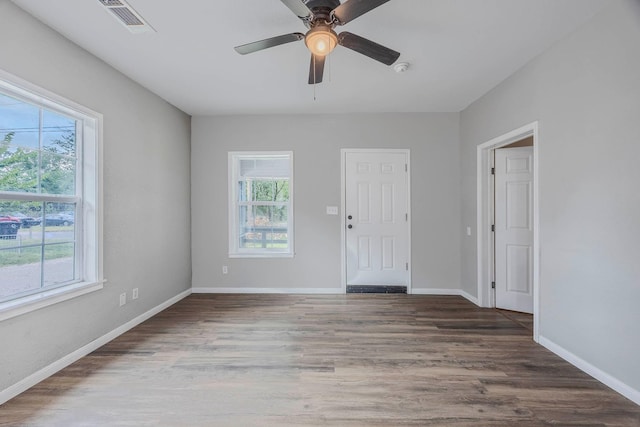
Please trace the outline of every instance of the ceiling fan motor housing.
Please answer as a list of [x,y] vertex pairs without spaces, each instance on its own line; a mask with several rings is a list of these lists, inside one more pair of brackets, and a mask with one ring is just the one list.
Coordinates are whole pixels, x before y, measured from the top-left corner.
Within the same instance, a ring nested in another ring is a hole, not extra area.
[[313,19],[307,22],[307,26],[311,28],[316,26],[330,24],[331,28],[335,27],[335,23],[332,23],[331,13],[336,7],[340,6],[340,0],[309,0],[305,2],[306,6],[313,12]]
[[304,2],[307,6],[307,7],[313,11],[315,7],[316,8],[329,8],[327,9],[332,10],[341,5],[340,0],[304,0]]

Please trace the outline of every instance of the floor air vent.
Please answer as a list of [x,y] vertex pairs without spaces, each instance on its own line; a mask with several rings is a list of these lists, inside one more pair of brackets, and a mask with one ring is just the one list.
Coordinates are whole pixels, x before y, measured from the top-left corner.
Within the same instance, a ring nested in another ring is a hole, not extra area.
[[351,294],[358,293],[371,293],[394,294],[406,294],[407,290],[406,286],[380,286],[358,285],[347,285],[346,292]]
[[140,33],[144,32],[155,31],[132,7],[123,0],[98,0],[111,14],[114,18],[128,29],[131,33]]

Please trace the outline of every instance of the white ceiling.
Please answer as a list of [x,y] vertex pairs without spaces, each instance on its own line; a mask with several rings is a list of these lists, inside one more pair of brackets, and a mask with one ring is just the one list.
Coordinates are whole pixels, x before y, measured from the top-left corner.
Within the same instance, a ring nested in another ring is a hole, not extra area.
[[395,73],[393,69],[340,46],[330,55],[325,73],[325,82],[315,87],[307,84],[310,56],[303,42],[292,43],[244,56],[235,53],[234,46],[282,34],[306,31],[301,22],[280,0],[127,0],[157,32],[133,34],[115,20],[97,0],[12,0],[16,4],[65,36],[190,115],[290,113],[410,112],[456,112],[462,110],[537,55],[585,22],[607,4],[607,0],[393,0],[336,30],[352,32],[401,52],[399,62],[409,62],[412,66],[406,73]]

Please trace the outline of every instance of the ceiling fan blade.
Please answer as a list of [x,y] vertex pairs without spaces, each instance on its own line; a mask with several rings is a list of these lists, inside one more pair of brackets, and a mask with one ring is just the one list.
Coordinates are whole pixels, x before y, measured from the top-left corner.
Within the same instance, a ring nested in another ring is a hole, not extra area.
[[300,18],[303,19],[312,18],[312,13],[311,11],[302,0],[281,0],[293,13]]
[[312,54],[310,66],[309,79],[308,84],[314,84],[321,83],[323,78],[323,74],[325,61],[325,56],[314,55]]
[[346,32],[341,32],[338,37],[338,43],[343,46],[383,63],[386,65],[391,65],[397,60],[400,55],[400,53],[352,33]]
[[238,46],[234,48],[237,52],[243,55],[269,48],[292,42],[296,41],[303,40],[305,36],[301,33],[292,33],[288,34],[274,37],[254,42]]
[[338,21],[338,25],[343,25],[391,0],[348,0],[334,9],[332,14]]

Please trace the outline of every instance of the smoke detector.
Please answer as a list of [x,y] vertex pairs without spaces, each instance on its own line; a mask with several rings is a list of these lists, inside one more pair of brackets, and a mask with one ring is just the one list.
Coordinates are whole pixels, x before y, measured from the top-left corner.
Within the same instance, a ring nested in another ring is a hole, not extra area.
[[406,72],[409,68],[410,64],[406,62],[400,62],[402,63],[398,63],[393,67],[396,72],[398,73],[402,73]]

